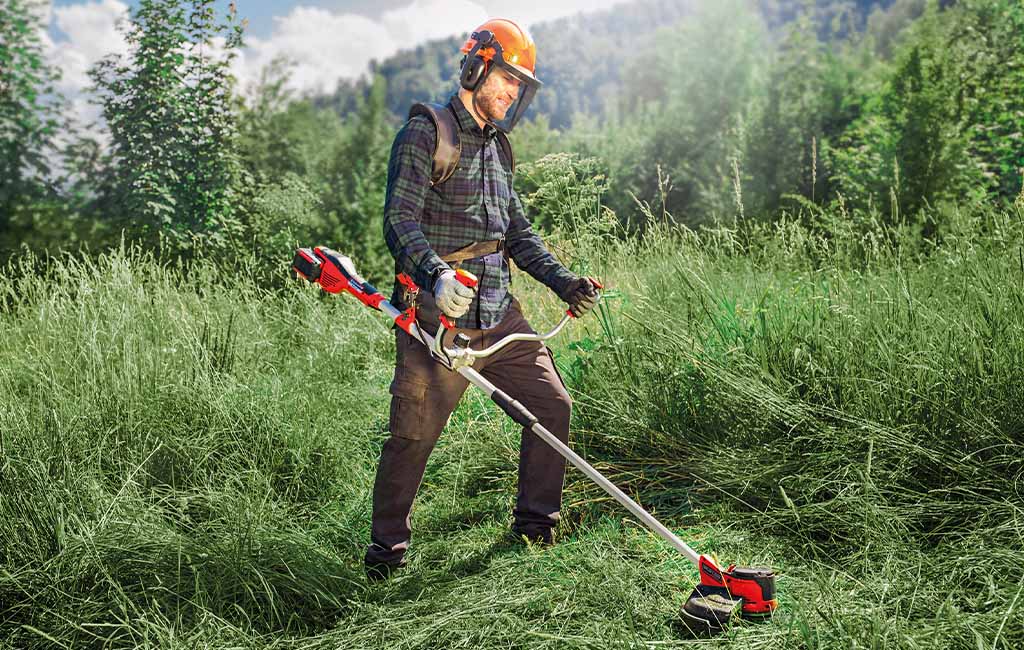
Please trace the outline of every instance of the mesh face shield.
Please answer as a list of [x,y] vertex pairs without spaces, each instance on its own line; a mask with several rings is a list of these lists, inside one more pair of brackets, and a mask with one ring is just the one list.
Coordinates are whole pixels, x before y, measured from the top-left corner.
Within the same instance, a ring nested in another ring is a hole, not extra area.
[[[527,58],[528,52],[519,52],[513,49],[503,50],[498,41],[494,39],[484,45],[479,40],[467,56],[467,65],[477,54],[487,62],[487,69],[477,88],[472,92],[474,109],[478,115],[495,128],[505,133],[509,133],[522,116],[542,83],[522,63],[533,65],[532,55]],[[485,86],[492,97],[485,107],[479,97],[480,91]]]

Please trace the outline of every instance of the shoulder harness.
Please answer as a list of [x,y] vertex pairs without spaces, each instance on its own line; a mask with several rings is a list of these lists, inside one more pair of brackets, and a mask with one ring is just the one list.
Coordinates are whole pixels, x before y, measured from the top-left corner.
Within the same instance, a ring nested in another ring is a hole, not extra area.
[[[450,178],[457,167],[461,155],[462,145],[456,115],[446,106],[434,103],[417,103],[412,106],[409,113],[409,119],[419,115],[427,116],[435,126],[437,134],[433,156],[433,164],[431,178],[431,186],[440,185]],[[515,173],[515,160],[510,141],[505,133],[495,130],[496,139],[511,174]]]

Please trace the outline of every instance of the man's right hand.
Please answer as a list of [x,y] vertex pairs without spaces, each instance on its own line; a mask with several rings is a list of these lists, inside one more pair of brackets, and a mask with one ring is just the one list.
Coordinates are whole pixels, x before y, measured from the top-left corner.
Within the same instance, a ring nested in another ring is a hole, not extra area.
[[434,284],[433,294],[437,305],[441,312],[449,318],[459,318],[467,312],[475,294],[472,288],[466,286],[459,281],[454,270],[448,269],[441,272]]

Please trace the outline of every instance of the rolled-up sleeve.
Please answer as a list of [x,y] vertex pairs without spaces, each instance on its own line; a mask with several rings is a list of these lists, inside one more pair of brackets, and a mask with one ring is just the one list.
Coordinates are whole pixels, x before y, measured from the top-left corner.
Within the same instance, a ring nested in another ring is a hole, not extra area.
[[436,136],[435,127],[429,119],[424,117],[414,117],[406,123],[395,138],[390,154],[383,222],[383,230],[386,244],[395,260],[397,269],[408,274],[422,289],[430,291],[435,273],[449,267],[432,248],[421,229],[420,222],[433,164],[433,152]]
[[510,256],[519,268],[527,272],[531,277],[544,284],[557,294],[561,295],[566,287],[576,276],[557,260],[553,254],[547,250],[541,239],[532,229],[532,225],[526,216],[523,206],[516,192],[512,189],[509,210],[509,226],[506,236],[506,244]]

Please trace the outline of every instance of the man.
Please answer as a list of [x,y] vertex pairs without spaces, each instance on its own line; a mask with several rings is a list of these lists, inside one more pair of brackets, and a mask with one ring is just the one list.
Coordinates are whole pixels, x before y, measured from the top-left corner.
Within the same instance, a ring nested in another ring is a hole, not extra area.
[[[527,33],[509,20],[495,19],[482,24],[465,43],[460,88],[443,110],[451,111],[462,151],[444,182],[434,182],[434,154],[439,128],[434,120],[420,114],[410,119],[394,139],[389,165],[384,220],[384,235],[399,272],[408,273],[420,288],[418,318],[430,332],[436,331],[438,312],[448,316],[476,349],[486,347],[513,332],[533,332],[509,291],[511,278],[508,256],[523,270],[558,294],[577,317],[593,307],[597,297],[594,280],[576,276],[555,259],[535,233],[512,186],[511,151],[503,135],[515,125],[539,84],[535,76],[535,45]],[[384,444],[374,487],[371,543],[364,557],[369,578],[387,577],[404,563],[411,536],[410,513],[430,452],[469,382],[431,359],[427,348],[396,327],[396,364],[389,421],[390,438]],[[524,404],[559,440],[568,441],[571,400],[546,348],[538,342],[515,342],[491,357],[477,360],[473,368]],[[512,526],[513,534],[537,543],[550,544],[558,521],[564,473],[564,458],[528,430],[522,430],[518,491]],[[454,265],[472,273],[480,280],[475,292],[458,282]],[[392,304],[404,309],[409,299],[396,284]]]

